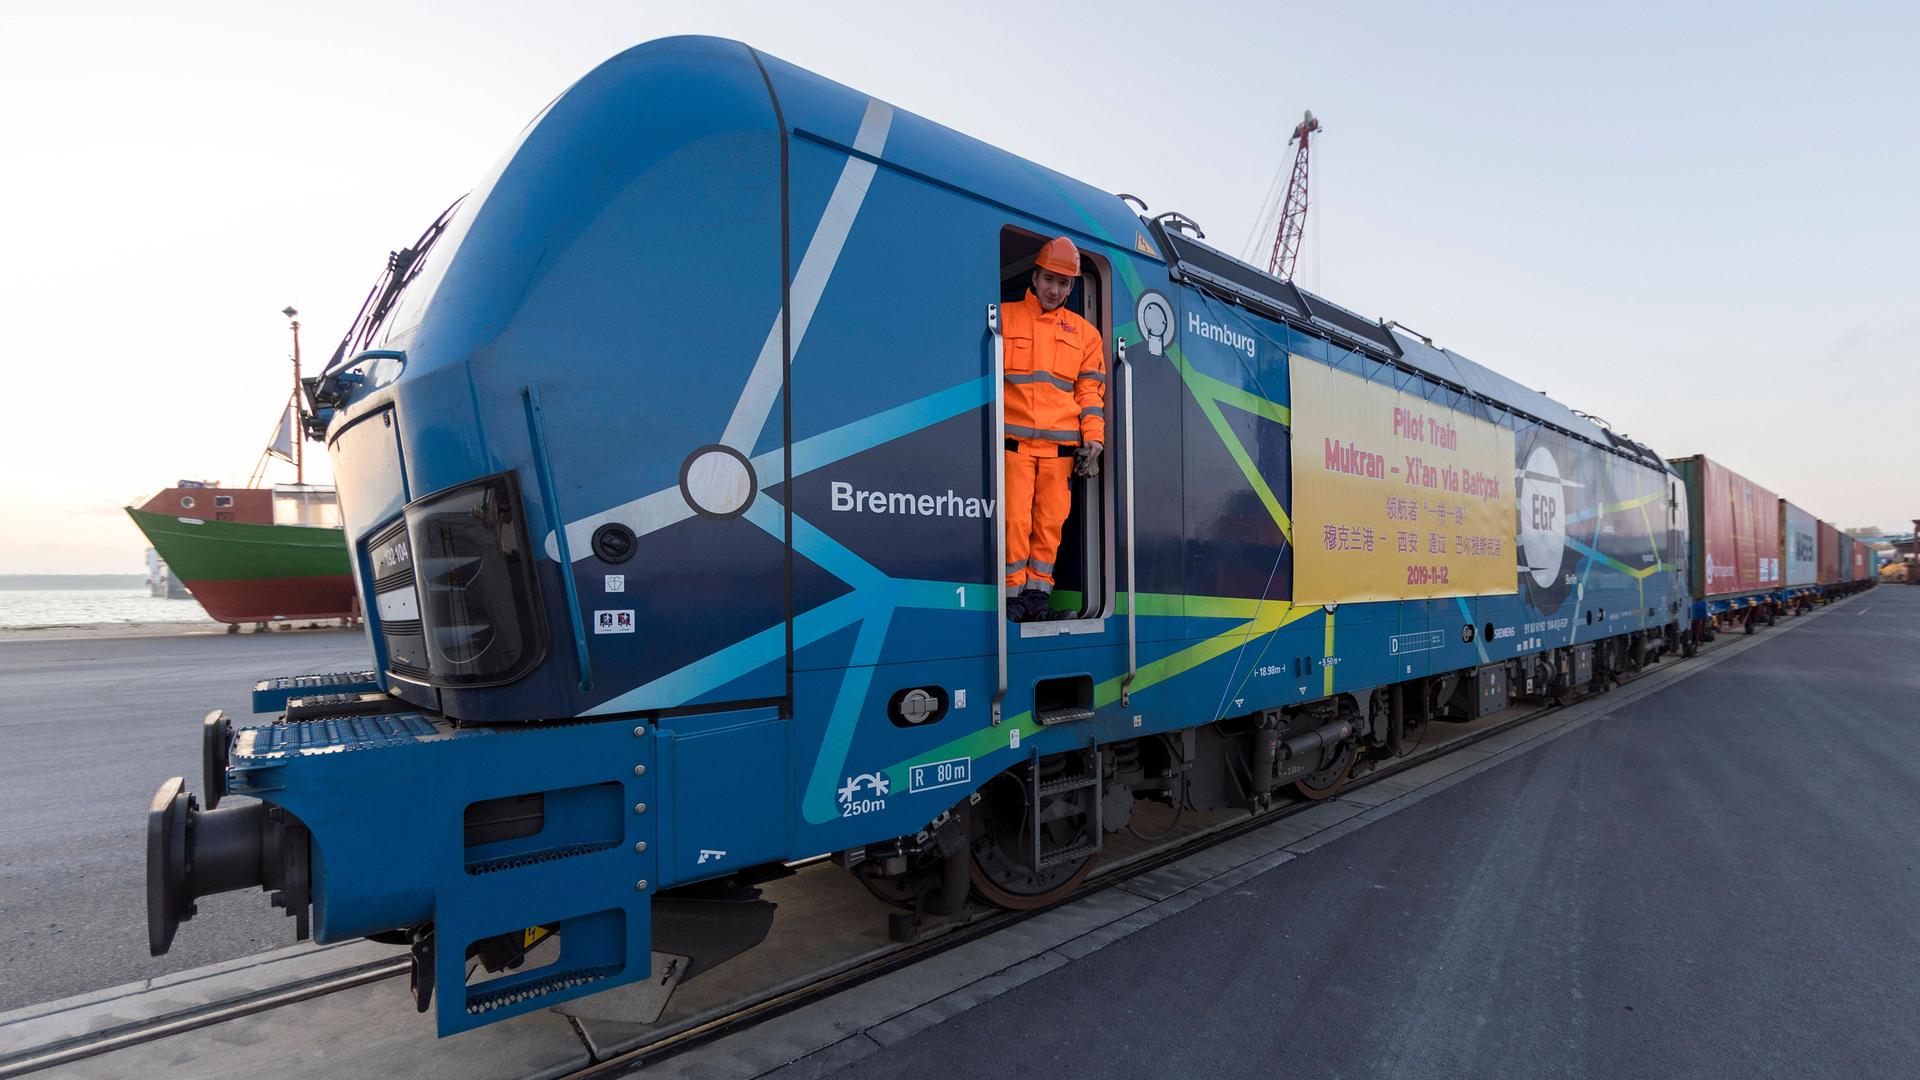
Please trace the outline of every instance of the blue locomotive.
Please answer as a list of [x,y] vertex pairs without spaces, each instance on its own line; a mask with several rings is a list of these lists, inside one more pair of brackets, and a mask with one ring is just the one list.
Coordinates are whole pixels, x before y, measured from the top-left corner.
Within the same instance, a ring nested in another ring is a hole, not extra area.
[[[168,781],[149,813],[149,929],[157,955],[204,894],[259,885],[320,941],[370,936],[411,946],[420,1008],[436,997],[442,1035],[646,977],[662,911],[768,879],[792,861],[827,853],[917,918],[956,913],[969,898],[1012,908],[1051,903],[1081,880],[1138,804],[1259,810],[1284,796],[1325,797],[1421,723],[1479,717],[1521,698],[1568,698],[1604,688],[1680,645],[1687,597],[1685,491],[1656,453],[1413,333],[1363,317],[1213,250],[1191,223],[1102,192],[732,41],[677,37],[622,52],[552,101],[477,188],[390,263],[333,362],[309,385],[311,430],[332,458],[377,671],[266,691],[275,722],[243,727],[207,718],[205,791]],[[1040,245],[1061,234],[1080,247],[1084,272],[1068,304],[1102,333],[1110,359],[1108,468],[1076,482],[1050,618],[1009,622],[1001,580],[999,304],[1020,299]],[[535,942],[558,937],[542,963],[523,962]]]

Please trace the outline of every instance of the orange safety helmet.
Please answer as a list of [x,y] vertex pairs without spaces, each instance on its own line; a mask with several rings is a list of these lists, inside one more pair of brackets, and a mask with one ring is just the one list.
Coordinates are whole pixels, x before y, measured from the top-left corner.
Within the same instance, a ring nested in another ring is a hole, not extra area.
[[1036,257],[1035,263],[1037,267],[1065,277],[1076,278],[1081,275],[1080,254],[1077,248],[1067,236],[1059,236],[1045,243]]

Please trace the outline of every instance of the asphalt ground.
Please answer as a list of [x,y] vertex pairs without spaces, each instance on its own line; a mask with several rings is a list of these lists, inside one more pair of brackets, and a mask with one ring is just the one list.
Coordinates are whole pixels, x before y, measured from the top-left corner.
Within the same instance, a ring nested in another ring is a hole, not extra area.
[[[842,1075],[872,1078],[1270,1076],[1381,1077],[1912,1076],[1920,1065],[1920,873],[1920,589],[1885,587],[1831,609],[1806,628],[1770,640],[1533,750],[940,1022],[850,1061]],[[801,1059],[792,1075],[817,1075],[826,1060]]]
[[0,642],[0,1011],[294,944],[294,924],[253,889],[199,900],[201,916],[184,925],[167,957],[149,957],[145,910],[145,818],[154,791],[169,776],[186,776],[191,790],[200,789],[200,720],[210,709],[225,708],[237,723],[249,722],[252,683],[274,675],[365,668],[368,654],[362,631],[322,630],[278,633]]

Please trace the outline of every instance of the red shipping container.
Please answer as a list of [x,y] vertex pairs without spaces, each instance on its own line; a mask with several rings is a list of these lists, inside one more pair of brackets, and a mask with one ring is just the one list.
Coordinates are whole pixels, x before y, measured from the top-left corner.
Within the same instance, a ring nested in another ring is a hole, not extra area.
[[1782,588],[1784,582],[1778,495],[1702,455],[1674,462],[1688,486],[1694,583],[1698,596],[1707,597],[1750,594]]
[[1820,584],[1838,584],[1843,578],[1841,555],[1841,534],[1838,529],[1824,521],[1817,523],[1819,571],[1818,580]]

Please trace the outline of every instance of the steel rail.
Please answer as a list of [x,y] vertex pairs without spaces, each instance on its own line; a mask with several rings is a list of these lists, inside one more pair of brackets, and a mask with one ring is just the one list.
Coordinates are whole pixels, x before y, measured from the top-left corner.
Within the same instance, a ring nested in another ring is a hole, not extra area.
[[0,1080],[7,1080],[40,1070],[52,1068],[221,1023],[406,974],[411,963],[405,958],[381,961],[225,1003],[147,1023],[139,1023],[95,1033],[24,1056],[0,1062]]

